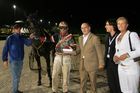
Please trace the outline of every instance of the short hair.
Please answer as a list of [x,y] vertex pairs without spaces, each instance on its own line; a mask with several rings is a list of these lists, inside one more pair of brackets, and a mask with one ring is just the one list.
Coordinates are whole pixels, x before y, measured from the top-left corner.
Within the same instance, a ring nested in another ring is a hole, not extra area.
[[91,24],[88,22],[84,22],[80,25],[85,24],[91,27]]
[[122,20],[126,22],[128,25],[128,21],[126,17],[120,17],[115,21],[118,22],[120,20]]
[[22,27],[18,24],[14,24],[16,25],[12,26],[13,29],[17,29]]

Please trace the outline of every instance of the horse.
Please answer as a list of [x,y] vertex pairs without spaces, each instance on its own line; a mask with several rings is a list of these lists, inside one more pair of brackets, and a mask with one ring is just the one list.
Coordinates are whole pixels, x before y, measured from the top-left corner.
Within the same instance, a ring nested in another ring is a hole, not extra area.
[[30,55],[33,55],[37,63],[38,69],[38,86],[42,85],[41,84],[41,64],[40,57],[43,56],[45,58],[46,62],[47,72],[49,79],[50,83],[49,84],[50,88],[52,84],[51,70],[50,61],[50,51],[54,49],[55,45],[54,44],[51,40],[49,33],[45,32],[44,30],[38,22],[33,16],[28,16],[27,21],[28,22],[30,27],[29,28],[30,33],[34,33],[35,38],[32,41],[32,49]]

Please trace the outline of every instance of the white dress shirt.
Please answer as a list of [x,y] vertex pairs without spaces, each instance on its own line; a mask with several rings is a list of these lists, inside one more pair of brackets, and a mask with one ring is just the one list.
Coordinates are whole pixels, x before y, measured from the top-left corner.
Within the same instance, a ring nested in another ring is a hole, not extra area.
[[86,34],[88,35],[83,35],[83,46],[84,46],[87,40],[90,33]]

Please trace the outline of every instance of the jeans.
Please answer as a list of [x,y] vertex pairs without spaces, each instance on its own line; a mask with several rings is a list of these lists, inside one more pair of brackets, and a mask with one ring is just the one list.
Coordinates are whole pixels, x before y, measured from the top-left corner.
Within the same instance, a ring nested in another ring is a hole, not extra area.
[[18,93],[18,89],[20,80],[21,73],[23,66],[23,61],[10,61],[10,68],[12,76],[12,93]]

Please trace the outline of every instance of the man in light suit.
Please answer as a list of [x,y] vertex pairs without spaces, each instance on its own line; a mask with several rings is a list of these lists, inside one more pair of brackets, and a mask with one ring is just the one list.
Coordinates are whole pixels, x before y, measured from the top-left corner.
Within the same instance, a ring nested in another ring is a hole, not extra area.
[[90,27],[89,23],[82,23],[81,26],[81,28],[83,35],[79,37],[79,42],[81,55],[80,60],[80,84],[81,82],[80,87],[80,93],[86,93],[86,85],[88,77],[89,76],[91,87],[91,89],[92,93],[96,93],[96,73],[99,68],[100,70],[104,68],[104,59],[103,54],[102,47],[99,37],[92,33],[91,32],[91,25]]

